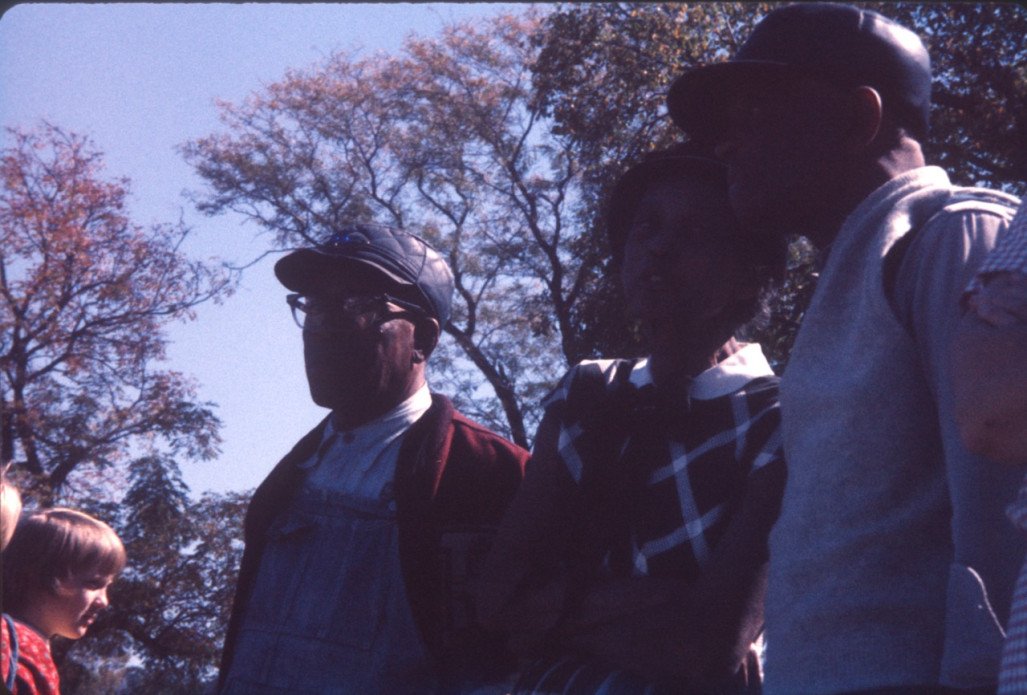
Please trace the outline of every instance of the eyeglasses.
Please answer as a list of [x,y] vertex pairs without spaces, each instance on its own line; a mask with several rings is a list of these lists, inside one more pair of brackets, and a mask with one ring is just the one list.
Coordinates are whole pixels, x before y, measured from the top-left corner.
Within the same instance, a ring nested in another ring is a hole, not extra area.
[[[336,330],[347,324],[357,323],[364,327],[371,325],[379,326],[392,319],[411,315],[421,316],[425,311],[418,305],[398,299],[386,294],[345,296],[328,300],[321,298],[307,297],[297,293],[287,294],[286,300],[290,307],[295,322],[302,329],[327,330]],[[389,304],[400,307],[400,312],[390,308]]]

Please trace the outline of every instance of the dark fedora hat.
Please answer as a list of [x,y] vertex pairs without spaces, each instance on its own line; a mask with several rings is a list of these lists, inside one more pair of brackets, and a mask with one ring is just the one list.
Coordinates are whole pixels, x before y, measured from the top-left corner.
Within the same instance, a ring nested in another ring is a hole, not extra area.
[[931,87],[930,57],[919,37],[907,28],[878,13],[848,5],[831,3],[802,2],[774,10],[761,20],[734,57],[728,61],[696,68],[681,75],[670,87],[667,103],[672,120],[692,137],[707,140],[718,138],[728,123],[727,112],[730,96],[738,88],[777,76],[803,73],[842,87],[870,86],[880,93],[885,110],[920,140],[927,134]]

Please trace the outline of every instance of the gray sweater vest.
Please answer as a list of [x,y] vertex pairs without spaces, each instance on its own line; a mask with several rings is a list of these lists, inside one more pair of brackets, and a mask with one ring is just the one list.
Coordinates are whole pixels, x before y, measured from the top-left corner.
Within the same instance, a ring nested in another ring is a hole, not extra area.
[[[949,297],[915,298],[912,332],[897,319],[884,290],[883,258],[896,241],[913,229],[922,236],[960,224],[968,210],[975,216],[999,215],[989,223],[998,228],[1008,219],[1013,198],[977,189],[954,189],[941,169],[930,167],[903,174],[874,192],[849,216],[832,247],[782,381],[781,402],[789,475],[781,516],[770,538],[771,566],[766,604],[767,644],[766,687],[768,693],[827,693],[877,687],[946,683],[958,686],[994,682],[1002,632],[988,602],[985,585],[1006,606],[1020,558],[1018,541],[1002,512],[1015,493],[1019,476],[969,455],[958,441],[945,388],[943,321],[923,320],[915,312],[948,306]],[[958,260],[960,267],[927,269],[928,276],[940,271],[954,289],[993,244],[993,232],[966,243],[974,252]],[[932,336],[914,334],[933,324]]]

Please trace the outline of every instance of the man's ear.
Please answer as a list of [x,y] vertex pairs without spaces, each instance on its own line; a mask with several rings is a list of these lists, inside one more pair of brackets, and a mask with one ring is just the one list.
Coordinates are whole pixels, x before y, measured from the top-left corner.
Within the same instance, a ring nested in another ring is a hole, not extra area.
[[439,322],[435,319],[430,317],[425,317],[416,322],[415,326],[414,341],[414,358],[415,362],[425,362],[434,350],[438,343],[440,337],[441,331]]
[[869,86],[860,86],[851,93],[852,123],[849,135],[849,145],[855,150],[862,150],[871,144],[877,137],[881,130],[883,119],[883,109],[881,97],[877,90]]

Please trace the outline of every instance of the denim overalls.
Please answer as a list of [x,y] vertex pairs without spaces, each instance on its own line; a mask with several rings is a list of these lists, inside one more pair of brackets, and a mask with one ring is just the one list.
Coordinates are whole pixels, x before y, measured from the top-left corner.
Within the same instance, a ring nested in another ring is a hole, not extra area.
[[428,658],[409,607],[400,568],[394,503],[388,499],[376,504],[333,491],[303,489],[288,512],[271,524],[259,573],[240,634],[226,692],[255,695],[278,693],[322,695],[349,693],[356,695],[430,693],[434,688]]
[[[400,566],[396,506],[390,482],[380,486],[379,495],[357,494],[318,483],[319,475],[313,470],[287,510],[270,525],[256,583],[247,607],[224,692],[233,695],[327,695],[340,694],[423,695],[436,689],[431,663],[410,609]],[[391,480],[398,440],[395,423],[384,424],[393,432],[365,432],[357,439],[396,440],[374,454],[379,479]],[[339,456],[327,433],[322,449]],[[318,466],[320,455],[301,467]]]

